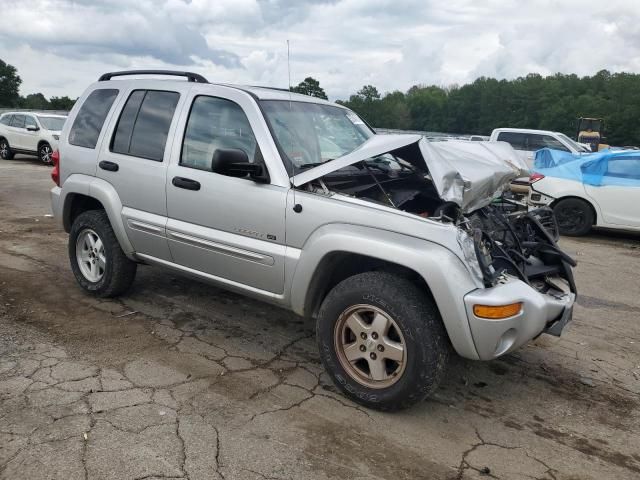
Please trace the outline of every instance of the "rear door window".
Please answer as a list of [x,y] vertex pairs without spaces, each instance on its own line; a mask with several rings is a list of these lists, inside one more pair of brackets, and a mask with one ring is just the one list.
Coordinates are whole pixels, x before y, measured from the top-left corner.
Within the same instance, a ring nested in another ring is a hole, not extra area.
[[81,107],[74,121],[69,134],[69,143],[73,145],[94,149],[96,145],[106,117],[119,92],[117,89],[99,89],[93,91],[87,98]]
[[523,133],[513,132],[500,132],[498,135],[497,140],[506,142],[510,144],[514,149],[519,150],[525,150],[525,136]]
[[12,121],[11,126],[13,127],[20,128],[24,128],[25,124],[25,116],[23,115],[14,115]]
[[168,91],[142,90],[135,90],[130,95],[122,112],[112,139],[111,148],[112,152],[144,158],[162,162],[170,126],[179,98],[179,93]]

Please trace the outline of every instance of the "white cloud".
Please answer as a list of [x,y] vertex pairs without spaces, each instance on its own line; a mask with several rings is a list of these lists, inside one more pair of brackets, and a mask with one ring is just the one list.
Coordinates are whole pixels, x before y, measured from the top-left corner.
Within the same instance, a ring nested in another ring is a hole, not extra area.
[[382,91],[405,90],[416,83],[462,84],[482,75],[507,79],[533,72],[548,74],[559,72],[586,75],[605,68],[615,71],[640,71],[640,11],[635,0],[614,0],[586,5],[582,1],[450,0],[443,2],[430,0],[139,0],[0,0],[4,20],[0,35],[0,58],[16,66],[23,80],[22,94],[41,91],[46,95],[79,95],[86,85],[103,73],[112,69],[158,67],[192,69],[215,81],[287,86],[286,39],[291,39],[292,80],[295,84],[308,75],[317,78],[332,98],[344,98],[370,82]]

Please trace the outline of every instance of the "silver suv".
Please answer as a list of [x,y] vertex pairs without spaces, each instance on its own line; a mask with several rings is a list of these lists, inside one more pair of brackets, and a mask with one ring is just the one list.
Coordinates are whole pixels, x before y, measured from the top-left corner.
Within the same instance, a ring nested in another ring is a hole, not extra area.
[[[186,72],[138,71],[104,74],[76,103],[62,133],[52,176],[57,185],[51,191],[53,211],[69,234],[69,258],[77,282],[87,291],[103,297],[121,295],[132,285],[138,263],[160,265],[316,319],[318,344],[324,368],[347,397],[369,407],[385,410],[401,409],[425,398],[443,377],[451,349],[469,359],[490,360],[511,351],[543,333],[558,335],[570,320],[576,291],[571,269],[573,260],[557,248],[553,218],[546,209],[520,214],[495,197],[526,168],[508,144],[464,141],[431,142],[417,135],[378,135],[352,111],[330,102],[275,89],[209,83],[199,75]],[[113,79],[133,74],[144,78],[146,74],[184,76],[187,80]]]

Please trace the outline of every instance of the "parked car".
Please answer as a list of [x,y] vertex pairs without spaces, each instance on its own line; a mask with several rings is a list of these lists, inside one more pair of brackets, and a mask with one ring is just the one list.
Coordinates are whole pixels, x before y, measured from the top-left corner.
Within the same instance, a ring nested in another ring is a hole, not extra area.
[[605,151],[584,155],[578,155],[550,150],[541,150],[536,154],[535,171],[531,177],[531,189],[528,200],[529,204],[536,208],[543,206],[553,207],[560,233],[572,236],[579,236],[588,233],[593,226],[634,231],[640,231],[640,152],[632,150],[626,151]]
[[[535,152],[543,148],[549,148],[572,153],[585,153],[590,152],[590,149],[577,143],[562,133],[542,130],[511,128],[498,128],[493,130],[489,141],[502,141],[510,144],[527,164],[530,169],[533,167]],[[513,181],[511,190],[517,193],[524,194],[528,194],[529,188],[529,181],[528,177],[522,177]]]
[[52,152],[57,149],[59,136],[67,116],[44,113],[18,112],[10,112],[0,115],[0,158],[10,160],[17,153],[36,156],[44,163],[48,165],[52,164]]
[[[198,74],[182,72],[133,71],[106,74],[88,88],[75,105],[63,130],[52,175],[56,185],[51,192],[53,212],[69,234],[69,258],[75,279],[85,291],[104,297],[124,294],[134,280],[138,263],[157,265],[287,308],[298,314],[315,318],[319,354],[329,375],[346,396],[366,406],[383,410],[402,409],[426,397],[443,377],[451,348],[466,359],[489,360],[516,349],[541,333],[559,335],[570,320],[575,296],[570,257],[560,251],[543,224],[551,218],[548,209],[508,216],[492,205],[493,197],[526,167],[507,145],[463,141],[431,142],[419,135],[377,135],[355,113],[342,106],[308,96],[266,88],[212,84]],[[147,76],[155,74],[185,76],[189,81],[146,78],[112,80],[125,75]]]

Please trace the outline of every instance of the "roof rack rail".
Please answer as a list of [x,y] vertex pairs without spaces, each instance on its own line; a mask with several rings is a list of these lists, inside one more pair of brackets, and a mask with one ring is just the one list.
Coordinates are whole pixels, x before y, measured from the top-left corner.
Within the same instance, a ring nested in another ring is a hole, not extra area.
[[156,75],[179,76],[186,77],[189,82],[204,83],[209,83],[207,79],[198,73],[180,71],[162,70],[131,70],[129,71],[123,71],[111,72],[101,75],[98,81],[107,81],[117,76],[140,75]]
[[[259,88],[273,90],[281,91],[286,92],[290,92],[290,90],[285,88],[276,87],[268,86],[254,85],[249,86],[252,88]],[[291,92],[294,93],[296,92]]]

